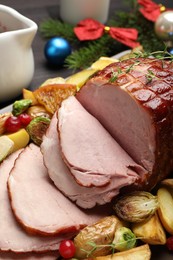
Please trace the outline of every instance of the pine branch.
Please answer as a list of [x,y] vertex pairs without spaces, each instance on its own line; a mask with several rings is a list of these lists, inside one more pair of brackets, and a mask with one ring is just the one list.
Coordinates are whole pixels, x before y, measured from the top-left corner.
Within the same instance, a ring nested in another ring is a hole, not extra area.
[[[80,42],[75,35],[73,31],[73,26],[69,24],[62,22],[58,20],[50,19],[41,23],[39,29],[44,38],[50,38],[56,36],[64,37],[65,39],[69,41],[75,51],[65,59],[65,66],[72,69],[80,69],[88,67],[96,60],[103,56],[111,56],[119,52],[128,48],[122,44],[113,39],[108,35],[106,34],[99,39],[94,41],[88,41]],[[130,12],[124,12],[120,11],[115,13],[115,17],[108,21],[107,25],[110,26],[117,27],[134,28],[138,30],[138,40],[141,44],[145,52],[153,52],[159,50],[164,50],[165,46],[162,40],[157,37],[154,31],[154,26],[152,22],[145,19],[139,11],[139,6],[136,0],[129,0],[127,1]]]
[[[100,39],[96,41],[88,42],[87,45],[75,51],[70,55],[66,58],[65,63],[66,66],[71,69],[83,69],[89,67],[91,64],[102,56],[109,56],[114,54],[112,53],[115,53],[115,49],[117,49],[119,45],[119,43],[114,40],[108,35],[105,35],[100,38]],[[113,51],[112,49],[114,49],[114,52]]]
[[45,21],[44,21],[40,24],[39,29],[40,32],[44,38],[50,38],[56,36],[64,37],[64,38],[72,43],[78,43],[78,40],[73,31],[73,26],[67,23],[64,23],[58,20],[50,19]]

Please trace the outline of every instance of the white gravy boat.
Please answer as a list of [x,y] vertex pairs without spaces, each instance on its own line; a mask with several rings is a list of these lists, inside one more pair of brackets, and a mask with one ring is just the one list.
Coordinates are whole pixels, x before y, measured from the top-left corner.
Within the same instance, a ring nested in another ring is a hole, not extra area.
[[32,49],[32,43],[38,28],[36,23],[22,15],[15,10],[9,7],[0,4],[0,103],[14,98],[21,94],[23,88],[27,88],[31,82],[33,77],[34,71],[34,59]]

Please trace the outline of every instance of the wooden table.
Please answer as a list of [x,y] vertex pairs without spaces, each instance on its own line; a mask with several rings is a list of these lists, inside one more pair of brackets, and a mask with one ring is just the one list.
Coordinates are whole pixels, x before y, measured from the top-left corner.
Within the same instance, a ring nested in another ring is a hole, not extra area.
[[[59,0],[30,0],[26,1],[22,0],[1,0],[0,4],[3,4],[14,8],[22,14],[36,22],[38,26],[43,21],[51,17],[54,18],[59,18]],[[68,69],[63,68],[53,69],[47,66],[46,60],[44,56],[44,47],[47,40],[43,39],[38,31],[35,38],[33,42],[33,49],[35,61],[35,71],[33,79],[29,88],[32,90],[36,88],[41,84],[47,79],[53,77],[61,76],[62,77],[66,77],[72,73],[72,71]],[[128,7],[123,4],[123,1],[111,0],[111,4],[109,14],[110,18],[114,14],[116,10],[127,10],[128,12]],[[154,2],[165,4],[168,8],[173,8],[173,0],[164,0],[162,1],[156,1]],[[0,108],[1,108],[13,101],[6,103],[0,104]]]

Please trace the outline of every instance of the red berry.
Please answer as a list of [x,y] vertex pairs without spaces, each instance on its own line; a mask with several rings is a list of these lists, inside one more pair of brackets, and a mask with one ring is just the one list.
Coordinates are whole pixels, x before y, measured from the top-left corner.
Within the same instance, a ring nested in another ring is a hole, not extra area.
[[59,252],[62,257],[66,259],[68,259],[74,257],[76,249],[75,250],[75,246],[72,240],[65,240],[61,241],[59,248]]
[[31,116],[26,113],[23,113],[18,116],[18,117],[23,127],[25,127],[29,124],[31,120]]
[[10,116],[5,122],[5,128],[7,132],[12,133],[18,131],[21,127],[21,123],[18,117],[14,116]]
[[172,236],[168,238],[167,239],[166,245],[167,247],[170,251],[173,251],[173,236]]

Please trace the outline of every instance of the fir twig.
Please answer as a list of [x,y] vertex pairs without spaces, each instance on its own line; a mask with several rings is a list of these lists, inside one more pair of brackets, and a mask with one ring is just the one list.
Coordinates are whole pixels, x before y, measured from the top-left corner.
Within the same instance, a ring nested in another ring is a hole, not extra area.
[[[74,70],[88,67],[97,59],[102,56],[111,56],[119,52],[128,48],[122,44],[113,39],[108,35],[104,35],[99,39],[95,41],[90,41],[80,42],[75,35],[73,31],[73,26],[69,24],[62,22],[58,20],[50,19],[41,23],[39,29],[44,38],[50,38],[56,36],[64,37],[65,39],[69,41],[72,46],[73,50],[72,54],[68,56],[65,62],[65,66]],[[134,28],[138,30],[138,42],[140,42],[145,52],[150,53],[159,50],[164,50],[165,46],[162,40],[157,37],[154,31],[154,26],[152,22],[147,20],[139,11],[139,7],[136,0],[128,0],[130,12],[126,12],[118,11],[112,19],[108,21],[107,25],[109,26],[130,28]]]
[[59,36],[63,37],[69,41],[73,43],[77,43],[78,41],[78,40],[73,31],[73,26],[67,23],[64,23],[58,20],[50,19],[48,19],[40,24],[39,30],[43,37],[46,38],[50,38],[55,36]]
[[109,35],[106,35],[96,41],[88,42],[86,46],[82,47],[78,50],[75,51],[65,59],[65,64],[68,68],[76,70],[74,69],[78,68],[83,69],[89,67],[94,61],[98,59],[102,56],[106,56],[111,55],[112,49],[111,51],[110,45],[113,49],[113,45],[116,48],[117,48],[118,44],[115,40],[114,43],[115,44],[111,44],[112,40]]

